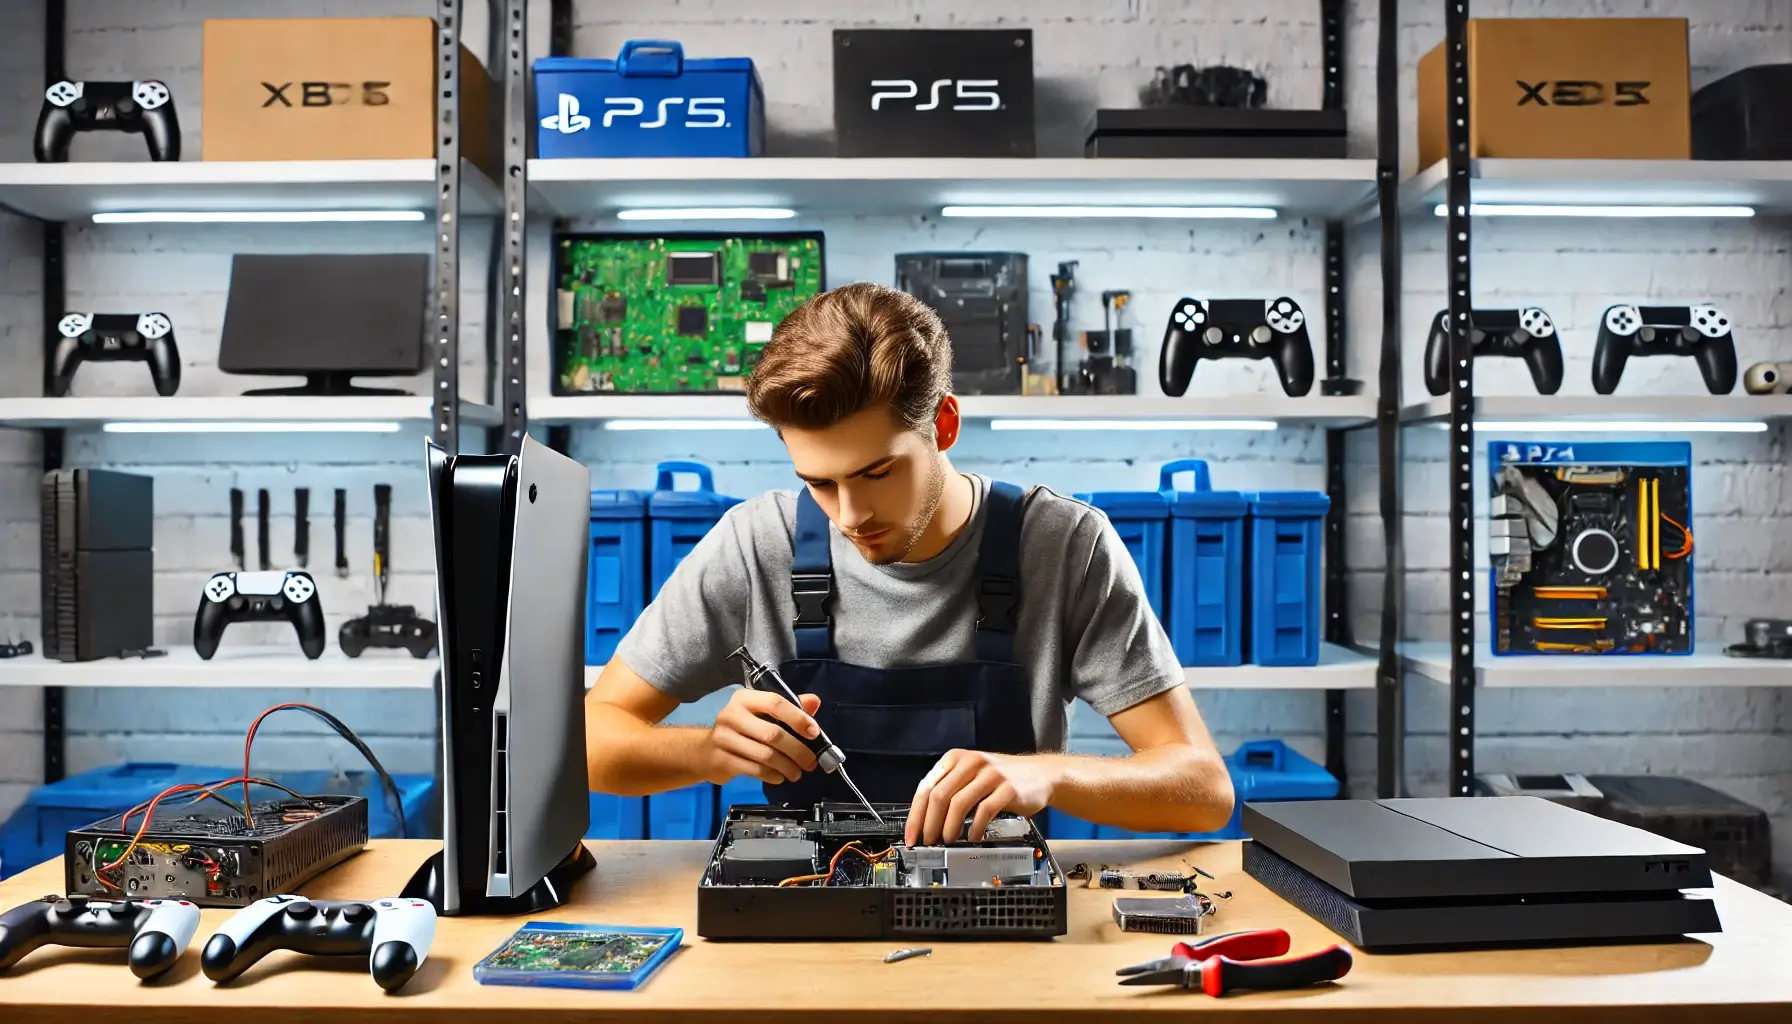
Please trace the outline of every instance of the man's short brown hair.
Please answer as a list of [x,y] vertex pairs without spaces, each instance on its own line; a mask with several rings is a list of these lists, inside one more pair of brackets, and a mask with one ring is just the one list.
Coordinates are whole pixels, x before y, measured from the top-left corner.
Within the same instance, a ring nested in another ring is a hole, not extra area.
[[951,351],[947,333],[937,314],[919,299],[888,287],[862,282],[824,292],[802,304],[777,326],[745,388],[752,414],[776,428],[823,429],[872,406],[887,406],[898,422],[911,429],[931,434],[935,413],[951,386]]

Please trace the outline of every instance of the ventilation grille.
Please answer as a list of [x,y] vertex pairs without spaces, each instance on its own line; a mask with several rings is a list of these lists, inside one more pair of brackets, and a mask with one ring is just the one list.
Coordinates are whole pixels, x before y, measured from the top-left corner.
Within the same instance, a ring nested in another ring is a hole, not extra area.
[[75,576],[76,490],[72,472],[52,471],[43,478],[40,494],[41,578],[41,631],[47,660],[78,660],[77,603],[79,590]]
[[507,716],[498,712],[493,719],[494,748],[493,767],[494,776],[492,793],[493,825],[492,874],[497,875],[508,874],[508,784],[509,780],[508,759]]
[[367,803],[361,798],[325,798],[317,801],[344,801],[338,806],[282,835],[264,842],[263,892],[288,892],[313,875],[320,865],[340,855],[344,850],[364,848],[368,840]]
[[979,933],[994,934],[1053,936],[1062,933],[1062,891],[1046,887],[991,888],[987,889],[899,889],[894,892],[890,926],[893,933],[942,935]]
[[1246,873],[1260,882],[1270,891],[1316,919],[1336,933],[1361,946],[1364,939],[1358,914],[1362,908],[1341,892],[1268,849],[1260,841],[1243,843],[1243,867]]

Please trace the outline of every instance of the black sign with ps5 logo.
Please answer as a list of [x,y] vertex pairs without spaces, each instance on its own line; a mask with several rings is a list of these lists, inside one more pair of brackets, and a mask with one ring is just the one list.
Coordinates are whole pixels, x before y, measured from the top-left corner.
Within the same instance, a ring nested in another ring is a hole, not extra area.
[[1032,34],[1030,30],[836,30],[834,34],[834,97],[838,155],[846,157],[1031,157],[1035,155]]

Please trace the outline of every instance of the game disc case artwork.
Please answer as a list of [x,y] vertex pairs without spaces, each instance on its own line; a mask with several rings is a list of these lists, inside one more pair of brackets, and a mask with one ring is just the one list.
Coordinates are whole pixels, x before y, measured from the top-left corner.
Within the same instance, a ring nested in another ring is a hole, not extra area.
[[532,922],[521,928],[474,968],[475,979],[484,984],[522,985],[603,989],[633,989],[639,987],[682,945],[682,928],[627,927],[546,922]]

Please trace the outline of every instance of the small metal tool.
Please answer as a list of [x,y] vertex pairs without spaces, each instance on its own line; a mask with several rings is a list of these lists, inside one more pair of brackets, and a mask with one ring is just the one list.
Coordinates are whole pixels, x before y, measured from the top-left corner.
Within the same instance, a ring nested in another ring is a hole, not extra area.
[[912,958],[931,955],[931,948],[923,947],[919,948],[906,948],[898,949],[886,955],[883,959],[885,963],[893,963]]
[[[778,725],[807,746],[815,755],[821,771],[834,774],[839,778],[879,824],[884,824],[884,820],[856,786],[844,769],[845,755],[822,730],[813,739],[803,737],[782,720],[775,720]],[[748,688],[778,694],[800,709],[801,703],[797,695],[775,669],[756,660],[743,645],[730,655],[742,663],[748,672],[746,682]]]

